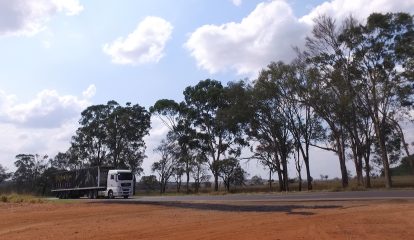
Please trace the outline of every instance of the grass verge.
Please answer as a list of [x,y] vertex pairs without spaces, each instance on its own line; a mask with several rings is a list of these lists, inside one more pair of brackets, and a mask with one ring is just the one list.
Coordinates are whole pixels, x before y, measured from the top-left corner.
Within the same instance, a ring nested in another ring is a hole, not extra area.
[[46,200],[35,196],[30,195],[14,194],[4,194],[0,195],[0,202],[7,203],[42,203],[46,202]]

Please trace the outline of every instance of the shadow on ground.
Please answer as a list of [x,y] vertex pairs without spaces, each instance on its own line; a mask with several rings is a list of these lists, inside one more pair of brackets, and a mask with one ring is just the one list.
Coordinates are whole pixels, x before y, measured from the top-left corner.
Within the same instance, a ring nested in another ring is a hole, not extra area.
[[231,212],[284,212],[288,214],[303,215],[314,215],[315,213],[308,211],[303,210],[328,209],[343,208],[339,205],[316,205],[312,206],[306,205],[246,205],[215,204],[209,203],[200,203],[178,202],[146,202],[124,201],[111,201],[89,202],[92,204],[100,203],[107,204],[130,204],[151,205],[169,207],[189,209],[202,210],[209,210]]

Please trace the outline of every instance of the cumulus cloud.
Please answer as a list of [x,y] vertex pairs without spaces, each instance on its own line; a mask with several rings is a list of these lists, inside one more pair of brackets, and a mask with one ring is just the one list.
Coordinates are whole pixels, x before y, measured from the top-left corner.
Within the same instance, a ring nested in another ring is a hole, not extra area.
[[111,43],[105,44],[103,48],[104,52],[112,57],[112,62],[119,64],[130,64],[134,65],[148,63],[157,63],[164,55],[164,49],[167,42],[170,39],[173,28],[172,24],[162,18],[149,16],[139,23],[135,30],[126,37],[127,38],[120,37]]
[[274,1],[272,2],[260,3],[251,13],[240,22],[232,22],[219,25],[204,25],[195,30],[190,36],[185,45],[197,62],[199,67],[207,70],[211,73],[215,73],[223,70],[232,69],[236,70],[238,74],[249,74],[258,70],[270,62],[271,60],[278,59],[287,61],[292,59],[291,47],[303,44],[299,38],[303,38],[306,31],[305,26],[299,23],[293,14],[292,10],[286,2],[282,1]]
[[291,61],[295,55],[293,47],[300,47],[304,45],[305,36],[309,34],[313,24],[313,19],[319,15],[326,14],[340,20],[352,14],[362,20],[366,18],[371,12],[384,12],[397,11],[414,12],[414,2],[402,0],[356,0],[352,1],[340,0],[327,1],[314,8],[307,15],[300,17],[295,16],[288,2],[279,0],[274,1],[259,3],[253,11],[239,22],[231,22],[220,25],[203,25],[190,34],[185,46],[196,61],[199,67],[213,73],[224,71],[233,70],[240,74],[253,76],[271,61]]
[[398,0],[354,0],[350,1],[344,0],[336,0],[332,1],[327,1],[314,8],[310,13],[302,17],[300,20],[309,24],[312,24],[314,18],[318,17],[320,15],[327,15],[336,18],[338,21],[347,17],[351,14],[362,21],[368,17],[371,13],[376,12],[386,13],[387,12],[398,12],[400,11],[413,13],[414,9],[414,1]]
[[55,90],[44,90],[37,94],[35,98],[25,103],[18,103],[16,95],[7,95],[4,91],[0,91],[0,123],[9,123],[20,127],[33,128],[55,128],[60,127],[68,121],[79,117],[80,112],[90,104],[89,100],[95,93],[96,89],[94,85],[90,85],[83,93],[83,97],[81,98],[71,95],[61,95]]
[[96,86],[93,84],[91,84],[86,90],[82,92],[83,97],[89,99],[93,97],[96,93]]
[[0,36],[17,36],[21,35],[30,36],[35,34],[44,29],[45,29],[45,24],[49,21],[51,17],[59,13],[63,13],[67,15],[75,15],[79,13],[83,10],[83,7],[78,0],[2,0],[0,3]]
[[242,4],[242,0],[231,0],[234,5],[236,6],[240,6]]
[[47,154],[52,157],[59,151],[66,151],[70,144],[70,140],[78,126],[78,121],[81,111],[91,104],[90,99],[94,94],[96,90],[95,85],[90,85],[80,96],[59,94],[56,90],[44,90],[40,92],[32,99],[25,102],[19,102],[18,97],[0,90],[0,147],[0,154],[1,164],[13,171],[14,156],[20,153],[26,153]]

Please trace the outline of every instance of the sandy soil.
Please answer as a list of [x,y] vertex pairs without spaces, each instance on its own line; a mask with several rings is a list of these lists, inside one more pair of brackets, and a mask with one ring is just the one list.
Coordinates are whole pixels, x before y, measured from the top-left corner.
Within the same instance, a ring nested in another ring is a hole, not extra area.
[[324,239],[414,239],[414,201],[366,201],[364,202],[329,202],[300,204],[296,203],[240,202],[229,205],[221,203],[155,203],[151,204],[133,203],[92,203],[88,202],[78,203],[14,204],[0,204],[0,239],[181,239]]

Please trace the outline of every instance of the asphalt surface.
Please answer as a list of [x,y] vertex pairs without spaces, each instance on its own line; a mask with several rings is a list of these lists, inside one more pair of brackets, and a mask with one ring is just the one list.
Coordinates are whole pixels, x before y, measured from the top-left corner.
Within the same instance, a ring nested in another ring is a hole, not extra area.
[[215,195],[200,195],[178,196],[145,196],[141,197],[137,196],[129,199],[99,199],[96,201],[112,201],[135,202],[195,202],[199,201],[204,202],[215,201],[223,202],[230,201],[228,202],[241,201],[260,201],[283,202],[296,202],[319,201],[341,201],[376,200],[386,200],[399,199],[414,200],[414,190],[376,190],[374,191],[356,191],[334,192],[314,192],[292,193],[280,193],[258,194],[237,194]]

